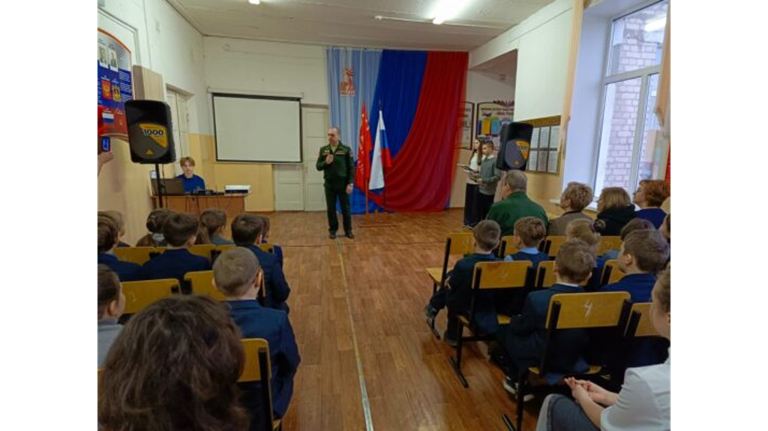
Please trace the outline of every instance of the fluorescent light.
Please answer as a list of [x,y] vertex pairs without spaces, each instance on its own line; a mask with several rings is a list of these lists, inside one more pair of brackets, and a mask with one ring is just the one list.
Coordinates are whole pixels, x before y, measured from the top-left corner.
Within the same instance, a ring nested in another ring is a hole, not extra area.
[[645,25],[644,30],[646,32],[652,32],[664,28],[666,24],[666,16],[663,16],[649,22]]
[[431,16],[434,17],[432,22],[436,25],[439,25],[458,16],[471,0],[439,0]]
[[254,5],[258,5],[260,4],[260,0],[248,0],[249,3]]

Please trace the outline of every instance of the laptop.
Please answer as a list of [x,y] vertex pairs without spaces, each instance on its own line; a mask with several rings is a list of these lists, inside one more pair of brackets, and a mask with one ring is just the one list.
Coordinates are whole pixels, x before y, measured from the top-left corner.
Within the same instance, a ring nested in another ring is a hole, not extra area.
[[[171,178],[169,179],[160,179],[160,184],[162,191],[162,195],[184,195],[184,183],[182,179],[178,178]],[[157,180],[152,178],[151,183],[152,191],[153,195],[158,195],[157,186]]]

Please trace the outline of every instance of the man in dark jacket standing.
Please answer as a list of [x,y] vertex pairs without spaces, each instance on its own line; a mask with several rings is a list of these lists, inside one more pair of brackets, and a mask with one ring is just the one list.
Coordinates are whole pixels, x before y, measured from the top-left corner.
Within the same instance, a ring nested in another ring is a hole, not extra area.
[[337,196],[340,203],[343,216],[343,225],[345,234],[348,238],[353,239],[349,199],[348,195],[352,193],[354,177],[354,162],[351,148],[343,144],[339,139],[339,128],[331,127],[328,131],[328,145],[321,148],[316,165],[317,171],[324,171],[324,183],[330,238],[335,240],[338,227],[338,222],[336,212],[336,204]]

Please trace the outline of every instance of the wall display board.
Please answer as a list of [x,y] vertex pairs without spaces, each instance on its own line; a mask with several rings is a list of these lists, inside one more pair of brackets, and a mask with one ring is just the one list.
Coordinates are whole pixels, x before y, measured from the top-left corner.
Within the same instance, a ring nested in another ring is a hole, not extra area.
[[530,124],[534,126],[533,133],[530,144],[530,150],[527,168],[528,172],[534,172],[554,174],[559,174],[560,170],[560,155],[561,151],[560,144],[560,116],[548,117],[521,121]]
[[127,100],[131,100],[133,95],[131,66],[132,68],[131,53],[128,47],[114,36],[99,27],[98,32],[97,60],[98,78],[98,122],[101,133],[107,135],[120,135],[127,136],[127,125],[124,104]]
[[476,125],[476,135],[478,139],[489,139],[493,141],[496,149],[498,150],[500,146],[500,135],[503,124],[512,122],[514,113],[514,101],[507,101],[497,100],[490,102],[482,102],[477,104]]

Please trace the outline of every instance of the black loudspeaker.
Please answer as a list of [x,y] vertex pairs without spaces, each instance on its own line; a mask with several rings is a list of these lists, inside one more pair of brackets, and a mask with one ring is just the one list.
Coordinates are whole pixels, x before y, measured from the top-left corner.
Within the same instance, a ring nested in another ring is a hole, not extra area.
[[500,136],[500,147],[496,164],[497,168],[504,171],[513,170],[525,170],[527,165],[530,149],[530,143],[533,131],[533,126],[527,123],[508,123],[503,125]]
[[175,148],[172,131],[172,124],[170,108],[165,102],[148,100],[131,100],[124,103],[125,105],[129,143],[131,152],[131,159],[134,163],[147,164],[161,164],[172,163],[176,161]]

